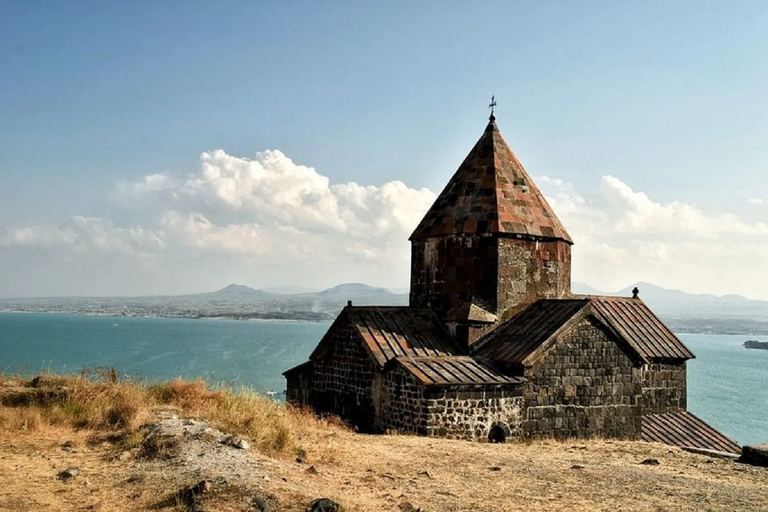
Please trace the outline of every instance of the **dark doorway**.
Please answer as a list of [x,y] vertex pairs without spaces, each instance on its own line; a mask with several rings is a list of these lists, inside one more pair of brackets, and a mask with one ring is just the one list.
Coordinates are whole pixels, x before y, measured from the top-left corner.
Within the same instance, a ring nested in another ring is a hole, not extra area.
[[503,428],[497,424],[496,426],[492,427],[488,435],[488,440],[492,443],[505,443],[506,439],[506,435]]

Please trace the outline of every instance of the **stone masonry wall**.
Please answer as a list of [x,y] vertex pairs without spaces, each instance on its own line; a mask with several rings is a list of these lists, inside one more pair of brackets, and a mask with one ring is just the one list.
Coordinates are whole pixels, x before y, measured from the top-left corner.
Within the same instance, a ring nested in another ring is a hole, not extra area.
[[498,295],[497,299],[499,320],[502,322],[509,318],[529,304],[540,298],[562,298],[570,294],[571,272],[571,253],[569,244],[562,241],[536,241],[512,238],[499,238],[498,243]]
[[685,411],[687,406],[686,362],[675,364],[664,364],[658,363],[643,365],[639,370],[642,388],[642,414],[650,414]]
[[312,365],[306,363],[301,367],[296,369],[286,376],[286,400],[291,403],[299,405],[310,405],[311,401],[312,379]]
[[636,438],[640,430],[640,402],[641,390],[636,366],[625,350],[591,319],[585,319],[551,347],[542,360],[526,371],[525,409],[523,424],[524,435],[531,437],[553,437],[557,438],[601,436],[619,438]]
[[502,427],[506,438],[519,438],[522,431],[522,388],[515,389],[491,388],[468,390],[444,388],[429,391],[426,400],[426,435],[432,436],[471,440],[488,440],[489,431],[496,426]]
[[424,387],[411,375],[400,367],[394,367],[384,375],[382,383],[381,404],[381,416],[384,430],[390,430],[402,433],[424,435],[427,431],[427,421],[425,413],[426,403],[424,397]]
[[412,242],[410,303],[411,307],[430,307],[441,317],[451,309],[474,297],[488,305],[503,321],[527,305],[540,298],[561,298],[570,294],[571,268],[570,244],[562,241],[537,241],[506,237],[488,236],[448,236]]
[[522,404],[522,387],[505,389],[495,387],[471,389],[451,388],[427,388],[399,366],[385,373],[382,388],[382,418],[386,429],[403,433],[471,440],[487,440],[490,430],[497,425],[503,430],[506,438],[517,438],[521,436]]
[[522,389],[491,389],[467,390],[444,388],[430,393],[427,397],[427,435],[452,439],[461,439],[487,441],[489,433],[493,427],[500,426],[506,439],[519,438],[522,432],[522,420],[523,404]]
[[431,307],[440,318],[451,309],[465,302],[474,296],[492,308],[496,307],[496,268],[497,254],[496,239],[492,237],[466,236],[450,236],[412,242],[410,302],[411,307]]
[[311,406],[319,413],[334,413],[364,432],[372,432],[377,430],[376,420],[377,412],[373,397],[373,381],[378,372],[370,356],[363,347],[352,326],[344,322],[337,322],[332,328],[332,336],[322,342],[321,350],[313,359]]

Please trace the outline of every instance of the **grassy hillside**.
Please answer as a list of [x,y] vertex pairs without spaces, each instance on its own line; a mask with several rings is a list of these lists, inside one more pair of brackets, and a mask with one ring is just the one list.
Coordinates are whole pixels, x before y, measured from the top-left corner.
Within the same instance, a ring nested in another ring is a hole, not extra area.
[[[100,510],[106,512],[140,510],[258,510],[303,511],[315,498],[328,497],[341,504],[344,511],[393,511],[636,510],[768,510],[768,470],[693,454],[663,445],[607,440],[536,441],[496,445],[396,435],[368,436],[354,433],[336,421],[323,419],[252,393],[212,389],[200,381],[176,381],[150,385],[122,381],[112,371],[104,371],[88,376],[45,376],[32,380],[0,375],[0,510]],[[186,490],[203,480],[210,482],[194,501]],[[78,469],[73,477],[60,473],[69,468]],[[642,463],[654,458],[659,464]]]

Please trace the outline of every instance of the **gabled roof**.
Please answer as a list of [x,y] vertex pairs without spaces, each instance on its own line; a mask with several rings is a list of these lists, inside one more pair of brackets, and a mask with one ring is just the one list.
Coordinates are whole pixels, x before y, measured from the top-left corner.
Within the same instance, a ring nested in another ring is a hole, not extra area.
[[556,334],[568,322],[584,309],[589,301],[585,299],[561,299],[557,300],[538,300],[510,319],[474,344],[473,351],[475,355],[493,360],[502,361],[511,364],[521,364],[535,351]]
[[516,385],[524,383],[526,379],[502,368],[499,364],[480,358],[465,356],[419,357],[406,357],[396,357],[395,362],[401,366],[425,386],[476,385]]
[[531,305],[480,340],[473,347],[473,353],[479,356],[512,364],[524,364],[559,334],[589,315],[593,316],[627,344],[643,362],[671,360],[686,360],[696,357],[689,350],[640,299],[613,297],[590,297],[584,296],[568,299],[541,299]]
[[737,454],[741,454],[741,447],[736,443],[691,413],[686,411],[682,412],[647,415],[642,417],[641,432],[641,440],[648,442],[658,442],[683,448],[689,448]]
[[638,353],[646,361],[670,359],[679,359],[686,360],[696,357],[683,343],[645,304],[642,300],[616,297],[592,297],[590,301],[594,310],[610,321],[611,325]]
[[462,353],[432,310],[406,307],[364,306],[346,306],[309,358],[312,360],[327,338],[345,324],[350,326],[379,365],[383,366],[387,361],[399,356],[439,356]]
[[485,131],[443,190],[411,236],[410,241],[456,234],[472,235],[489,234],[503,234],[542,239],[559,239],[572,244],[570,237],[522,165],[503,138],[492,115]]

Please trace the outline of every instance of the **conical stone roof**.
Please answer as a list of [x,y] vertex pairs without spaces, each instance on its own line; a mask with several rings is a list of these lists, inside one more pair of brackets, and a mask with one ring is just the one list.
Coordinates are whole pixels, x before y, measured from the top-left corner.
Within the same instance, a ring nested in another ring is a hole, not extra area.
[[522,165],[503,138],[492,115],[485,131],[410,237],[411,241],[451,235],[509,235],[532,239],[561,240],[573,244],[571,238]]

